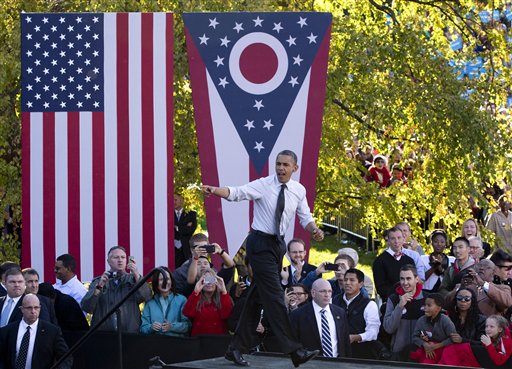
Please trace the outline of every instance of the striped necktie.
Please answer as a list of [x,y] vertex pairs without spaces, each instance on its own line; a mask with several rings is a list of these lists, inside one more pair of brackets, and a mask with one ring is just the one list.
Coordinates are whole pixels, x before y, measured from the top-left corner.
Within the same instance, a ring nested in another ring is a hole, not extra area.
[[333,357],[333,353],[332,346],[330,330],[328,322],[326,315],[326,311],[327,310],[324,309],[320,310],[321,316],[321,323],[322,329],[321,342],[322,346],[323,356],[328,357]]

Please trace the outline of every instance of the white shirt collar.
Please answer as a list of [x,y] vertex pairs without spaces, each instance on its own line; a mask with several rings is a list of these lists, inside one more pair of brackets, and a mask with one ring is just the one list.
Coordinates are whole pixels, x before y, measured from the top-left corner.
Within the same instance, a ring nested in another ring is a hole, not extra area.
[[37,330],[38,324],[39,319],[38,319],[33,323],[30,325],[28,324],[22,319],[20,323],[20,325],[22,329],[22,331],[26,331],[26,329],[29,325],[31,327],[31,331],[34,332],[38,331]]
[[324,308],[320,307],[315,301],[312,301],[312,305],[315,312],[315,314],[321,314],[320,312],[321,310],[325,310],[329,312],[330,312],[330,305],[328,305]]
[[347,306],[356,298],[360,295],[360,292],[353,297],[351,299],[347,299],[346,295],[344,292],[343,297],[344,300],[347,304]]

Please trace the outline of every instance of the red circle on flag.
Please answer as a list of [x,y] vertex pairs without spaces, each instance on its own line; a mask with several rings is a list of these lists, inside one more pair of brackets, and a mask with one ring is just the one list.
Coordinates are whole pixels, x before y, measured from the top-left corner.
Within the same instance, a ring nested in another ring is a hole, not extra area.
[[254,43],[247,46],[242,52],[240,56],[240,73],[250,82],[259,84],[269,81],[276,73],[278,66],[278,61],[277,56],[273,49],[267,45],[262,43]]

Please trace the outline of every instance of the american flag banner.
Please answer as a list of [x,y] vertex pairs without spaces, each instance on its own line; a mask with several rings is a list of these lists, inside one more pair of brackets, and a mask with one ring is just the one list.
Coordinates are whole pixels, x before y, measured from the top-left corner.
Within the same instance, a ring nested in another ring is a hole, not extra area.
[[[183,15],[185,27],[192,86],[192,91],[203,183],[211,185],[241,185],[274,172],[276,154],[285,149],[292,149],[299,157],[299,170],[293,176],[306,187],[310,208],[314,201],[329,48],[332,17],[331,13],[188,13]],[[252,203],[230,203],[213,196],[205,199],[206,213],[210,239],[226,247],[233,256],[247,235],[252,217]],[[309,236],[295,221],[286,236],[287,241],[294,236],[309,240]]]
[[36,269],[44,281],[55,281],[54,267],[56,257],[65,253],[73,255],[77,261],[77,275],[85,281],[106,271],[106,252],[111,246],[122,245],[136,260],[139,271],[144,272],[156,265],[167,265],[174,261],[172,196],[173,192],[173,14],[167,13],[21,13],[22,109],[22,213],[23,217],[22,250],[22,264]]

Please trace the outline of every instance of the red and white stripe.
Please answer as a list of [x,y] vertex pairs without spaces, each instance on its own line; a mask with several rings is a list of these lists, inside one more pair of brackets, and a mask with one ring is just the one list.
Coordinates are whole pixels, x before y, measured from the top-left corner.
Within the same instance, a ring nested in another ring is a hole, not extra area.
[[22,113],[23,237],[22,264],[37,269],[43,281],[55,281],[54,268],[56,256],[65,253],[71,253],[77,259],[79,279],[86,281],[106,270],[106,252],[111,246],[122,245],[137,261],[139,270],[144,273],[157,265],[173,265],[173,208],[171,204],[173,189],[173,21],[171,13],[105,13],[104,18],[105,35],[104,48],[104,89],[105,95],[104,112]]

